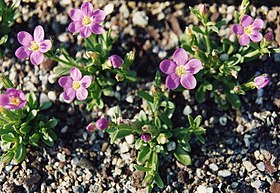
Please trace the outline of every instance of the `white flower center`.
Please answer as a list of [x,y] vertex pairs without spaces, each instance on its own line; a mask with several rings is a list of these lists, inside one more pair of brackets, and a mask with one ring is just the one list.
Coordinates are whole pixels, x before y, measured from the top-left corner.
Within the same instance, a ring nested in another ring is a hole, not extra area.
[[86,26],[91,24],[92,22],[90,17],[85,16],[82,21],[82,24]]

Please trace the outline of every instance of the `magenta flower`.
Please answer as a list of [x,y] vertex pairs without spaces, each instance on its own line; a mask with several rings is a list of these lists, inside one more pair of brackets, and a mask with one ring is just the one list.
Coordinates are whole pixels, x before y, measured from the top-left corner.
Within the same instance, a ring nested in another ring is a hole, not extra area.
[[97,129],[95,124],[91,123],[87,125],[86,130],[90,132],[92,132],[96,130]]
[[117,55],[113,55],[109,57],[109,59],[111,63],[114,68],[121,68],[121,67],[124,62],[122,58]]
[[270,31],[264,36],[266,37],[264,37],[266,42],[270,42],[273,37],[273,33],[274,32]]
[[30,57],[30,60],[32,64],[37,65],[41,64],[43,61],[44,57],[43,53],[46,53],[51,48],[52,44],[50,40],[44,40],[44,32],[43,27],[39,25],[34,29],[33,38],[32,35],[25,31],[21,31],[17,34],[17,38],[19,42],[22,46],[17,49],[15,53],[16,57],[20,58],[21,59],[25,59]]
[[99,118],[101,119],[97,120],[96,124],[96,128],[99,130],[103,130],[108,128],[109,126],[109,120],[105,118]]
[[85,38],[89,37],[92,33],[97,34],[101,34],[103,31],[103,27],[99,24],[104,20],[105,16],[105,12],[102,10],[98,10],[100,9],[94,10],[94,9],[92,4],[88,2],[84,2],[81,6],[81,10],[76,8],[71,10],[69,14],[72,21],[68,27],[69,32],[73,33],[78,32],[79,32],[82,37]]
[[147,142],[151,140],[151,135],[148,133],[143,133],[141,136],[141,140],[144,140],[142,141]]
[[8,88],[10,89],[7,89],[5,94],[0,95],[0,106],[1,106],[7,109],[18,109],[23,108],[26,103],[26,98],[24,94],[21,90],[19,90],[12,88]]
[[252,17],[248,15],[244,15],[241,20],[241,25],[237,24],[234,25],[232,29],[232,30],[236,35],[240,35],[239,40],[239,44],[243,46],[249,45],[250,41],[256,42],[260,42],[261,41],[263,36],[262,35],[259,31],[263,27],[264,23],[263,20],[259,19],[256,19],[253,21]]
[[254,84],[257,89],[261,89],[268,85],[270,82],[270,81],[267,75],[265,74],[260,76],[259,76],[254,79]]
[[176,89],[179,85],[181,83],[183,87],[187,89],[192,89],[196,87],[197,82],[194,76],[193,75],[197,73],[202,69],[202,65],[201,61],[197,59],[193,59],[189,60],[188,54],[183,48],[179,48],[174,52],[173,57],[173,61],[171,60],[163,60],[160,64],[160,70],[164,73],[168,75],[166,79],[166,84],[167,88],[172,89]]
[[69,101],[73,101],[75,97],[76,96],[78,100],[84,100],[87,98],[88,94],[87,88],[90,86],[91,82],[91,78],[88,76],[86,76],[82,77],[82,75],[79,69],[74,67],[70,69],[70,77],[68,76],[64,76],[60,78],[58,82],[60,86],[64,88],[63,96],[65,100]]

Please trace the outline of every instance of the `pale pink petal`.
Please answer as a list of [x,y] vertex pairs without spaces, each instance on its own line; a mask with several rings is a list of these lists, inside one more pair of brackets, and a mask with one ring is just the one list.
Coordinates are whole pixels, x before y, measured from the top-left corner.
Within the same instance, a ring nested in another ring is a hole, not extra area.
[[44,31],[43,27],[39,25],[40,26],[38,26],[34,29],[34,33],[33,36],[34,34],[34,39],[36,43],[41,43],[44,39]]
[[80,81],[82,77],[82,74],[78,68],[72,67],[70,70],[70,74],[71,78],[75,81]]
[[235,34],[240,35],[244,33],[244,29],[241,25],[237,24],[235,24],[232,29],[232,30]]
[[160,64],[160,69],[163,73],[167,74],[171,74],[175,72],[176,66],[176,65],[173,61],[169,60],[163,60]]
[[186,71],[190,74],[195,74],[199,72],[202,68],[202,62],[200,60],[196,59],[191,59],[191,61],[190,59],[186,65]]
[[82,87],[87,88],[90,86],[91,82],[91,77],[89,76],[84,76],[80,81],[80,82],[82,86]]
[[71,78],[68,76],[64,76],[60,78],[58,82],[60,86],[64,88],[68,88],[72,87],[73,82],[72,78]]
[[52,45],[52,42],[49,40],[45,40],[40,44],[40,48],[39,51],[43,53],[44,53],[50,50]]
[[43,61],[44,57],[43,53],[39,52],[41,51],[35,51],[37,52],[32,52],[30,56],[30,60],[32,64],[37,65],[41,64]]
[[259,19],[255,19],[253,23],[252,22],[252,26],[254,30],[258,30],[262,29],[264,24],[263,20]]
[[106,15],[104,11],[102,10],[98,10],[100,9],[96,10],[93,12],[93,21],[94,23],[98,23],[102,22],[105,18]]
[[21,59],[25,59],[29,57],[32,52],[27,48],[29,47],[23,46],[22,46],[18,48],[15,53],[16,57]]
[[179,86],[180,82],[180,78],[177,74],[173,73],[174,74],[169,74],[166,79],[166,84],[167,88],[172,89],[172,90],[175,89]]
[[84,2],[81,6],[81,9],[84,14],[89,17],[91,17],[93,14],[94,9],[92,4],[88,2]]
[[66,101],[70,101],[70,102],[74,100],[76,93],[76,91],[72,88],[71,87],[66,89],[65,89],[63,93],[63,97]]
[[104,31],[102,26],[98,24],[94,24],[90,26],[92,27],[90,28],[93,33],[99,35],[97,34],[102,34],[103,32]]
[[241,25],[244,27],[246,27],[252,24],[253,20],[251,16],[247,15],[244,15],[241,20]]
[[256,31],[255,31],[250,35],[250,39],[254,42],[260,42],[262,40],[263,36],[260,32]]
[[84,15],[82,11],[82,10],[76,8],[71,10],[70,10],[69,14],[70,18],[74,21],[82,21],[83,17],[84,19]]
[[89,26],[85,26],[81,28],[80,33],[81,37],[86,38],[88,38],[91,34],[92,33],[90,27]]
[[68,31],[72,33],[79,32],[80,30],[83,26],[82,22],[80,21],[73,21],[75,22],[71,22],[68,27]]
[[32,35],[27,32],[23,31],[21,31],[17,34],[17,38],[19,42],[19,43],[25,46],[28,46],[29,48],[31,41],[33,41],[33,39]]
[[197,82],[194,76],[192,75],[185,75],[181,77],[181,81],[180,81],[183,87],[187,89],[194,89],[196,86]]
[[250,39],[248,35],[244,34],[243,34],[239,37],[239,41],[240,45],[245,46],[249,44],[250,43]]
[[80,100],[85,100],[86,99],[88,95],[88,91],[83,87],[81,87],[77,90],[76,95],[77,99]]
[[188,59],[188,54],[183,48],[180,48],[176,49],[176,50],[173,55],[173,58],[177,65],[185,65],[187,63]]

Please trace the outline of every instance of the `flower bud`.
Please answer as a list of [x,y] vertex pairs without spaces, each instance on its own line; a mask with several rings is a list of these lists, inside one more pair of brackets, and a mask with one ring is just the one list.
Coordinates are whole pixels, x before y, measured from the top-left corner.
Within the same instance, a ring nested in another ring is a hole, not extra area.
[[149,125],[143,125],[142,128],[142,130],[146,132],[147,131],[152,127]]
[[168,140],[165,135],[166,134],[161,133],[157,138],[157,142],[160,144],[166,144]]
[[151,140],[151,135],[148,133],[143,133],[141,136],[141,140],[144,140],[142,141],[147,142]]
[[200,7],[199,11],[200,9],[200,14],[202,15],[206,15],[207,13],[207,9],[205,4],[201,4]]
[[86,130],[90,132],[92,132],[97,129],[95,124],[93,123],[91,123],[87,125]]
[[106,118],[102,118],[97,121],[96,122],[96,128],[99,130],[103,130],[108,128],[109,124],[109,120],[106,119]]
[[123,74],[119,73],[117,73],[115,77],[115,79],[119,82],[124,80],[124,78]]
[[270,31],[264,36],[266,37],[264,37],[266,42],[270,42],[272,40],[273,36],[273,32],[271,31]]
[[121,68],[121,67],[124,62],[122,58],[117,55],[113,55],[109,57],[109,59],[114,69],[115,68]]
[[254,85],[257,89],[261,89],[268,85],[270,81],[267,75],[268,74],[264,74],[260,76],[259,76],[254,79]]
[[124,124],[124,121],[122,117],[118,117],[117,120],[117,124],[120,125]]

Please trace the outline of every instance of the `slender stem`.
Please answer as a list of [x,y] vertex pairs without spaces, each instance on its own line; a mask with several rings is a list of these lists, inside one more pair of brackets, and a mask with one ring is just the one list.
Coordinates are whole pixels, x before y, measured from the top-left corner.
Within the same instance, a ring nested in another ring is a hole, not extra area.
[[207,49],[207,53],[208,51],[210,54],[211,50],[212,50],[210,41],[209,36],[210,35],[208,29],[209,28],[205,25],[204,24],[205,30],[205,35],[204,36],[206,44]]

